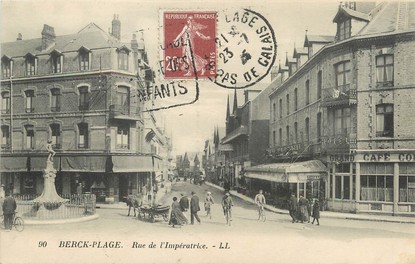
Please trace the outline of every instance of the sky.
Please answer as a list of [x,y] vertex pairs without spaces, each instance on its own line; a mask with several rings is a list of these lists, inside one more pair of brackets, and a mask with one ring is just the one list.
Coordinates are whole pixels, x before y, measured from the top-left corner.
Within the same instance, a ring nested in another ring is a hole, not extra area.
[[[56,35],[74,34],[91,22],[93,22],[108,32],[114,14],[118,14],[121,22],[121,39],[127,42],[131,40],[132,34],[142,30],[147,51],[149,55],[149,63],[152,67],[157,68],[160,52],[159,46],[161,25],[160,10],[211,10],[219,12],[240,7],[250,9],[259,13],[268,20],[274,31],[277,43],[277,58],[274,65],[277,66],[280,60],[285,63],[286,52],[291,56],[295,45],[302,48],[306,29],[310,35],[334,35],[336,30],[333,20],[339,5],[339,1],[284,1],[218,1],[161,1],[157,0],[149,1],[85,1],[45,1],[24,0],[19,1],[1,1],[0,42],[7,42],[14,41],[20,32],[24,39],[40,38],[44,23],[54,27]],[[200,96],[197,102],[190,105],[158,111],[158,125],[164,127],[173,139],[173,150],[175,154],[181,154],[187,151],[193,152],[202,151],[204,146],[204,141],[212,136],[215,126],[225,127],[225,120],[227,95],[231,95],[231,107],[233,90],[220,87],[207,80],[199,81]],[[261,81],[262,86],[271,80],[269,75]]]

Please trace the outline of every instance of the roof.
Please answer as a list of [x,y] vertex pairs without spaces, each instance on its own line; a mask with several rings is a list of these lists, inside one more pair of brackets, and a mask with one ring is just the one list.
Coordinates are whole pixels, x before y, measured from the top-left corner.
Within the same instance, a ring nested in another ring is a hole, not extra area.
[[293,64],[297,63],[295,59],[287,56],[286,58],[286,62],[285,65],[287,66],[289,64]]
[[113,47],[118,47],[122,45],[119,40],[104,31],[94,23],[90,23],[77,33],[68,35],[56,36],[55,41],[55,45],[50,46],[48,49],[41,51],[42,39],[40,38],[24,40],[19,40],[11,42],[1,43],[1,54],[11,57],[23,56],[28,53],[32,53],[36,55],[44,54],[48,54],[54,50],[57,50],[61,52],[76,51],[82,46],[89,49],[93,49]]
[[294,48],[293,57],[296,58],[300,56],[301,55],[308,55],[308,49],[306,47],[302,48],[296,48],[298,47]]
[[377,9],[375,8],[370,14],[372,18],[368,25],[360,31],[357,35],[358,36],[386,33],[390,33],[394,32],[397,33],[411,31],[415,31],[415,2],[396,2],[392,1],[381,4]]
[[369,14],[364,13],[347,8],[340,6],[338,11],[336,15],[333,20],[333,22],[338,22],[339,19],[343,16],[353,17],[354,18],[359,20],[370,21],[371,17]]
[[304,47],[309,47],[311,43],[330,43],[334,41],[335,40],[335,36],[319,35],[307,35],[305,36]]

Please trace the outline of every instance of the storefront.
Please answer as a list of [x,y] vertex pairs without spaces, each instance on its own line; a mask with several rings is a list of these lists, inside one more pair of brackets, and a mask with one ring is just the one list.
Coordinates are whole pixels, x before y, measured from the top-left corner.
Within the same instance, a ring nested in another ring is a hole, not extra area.
[[245,168],[245,176],[247,179],[248,190],[250,194],[255,193],[260,189],[270,193],[277,197],[286,198],[292,193],[295,193],[298,198],[301,195],[307,198],[319,199],[324,198],[325,183],[327,175],[327,168],[320,160],[311,160],[309,161],[290,163],[277,163],[260,165],[252,167]]
[[333,155],[329,157],[329,172],[328,185],[329,209],[337,211],[344,211],[368,213],[387,213],[395,215],[415,214],[415,151],[407,150],[361,150],[352,155]]

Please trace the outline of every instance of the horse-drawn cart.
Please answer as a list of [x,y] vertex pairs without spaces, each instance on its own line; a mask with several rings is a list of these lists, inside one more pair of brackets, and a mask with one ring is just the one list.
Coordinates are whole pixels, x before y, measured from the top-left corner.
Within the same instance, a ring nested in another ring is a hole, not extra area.
[[156,205],[158,206],[141,206],[138,210],[138,218],[143,219],[143,220],[147,219],[151,222],[154,223],[156,218],[162,217],[164,221],[168,221],[169,220],[169,216],[168,215],[170,210],[170,206],[166,205],[168,206]]

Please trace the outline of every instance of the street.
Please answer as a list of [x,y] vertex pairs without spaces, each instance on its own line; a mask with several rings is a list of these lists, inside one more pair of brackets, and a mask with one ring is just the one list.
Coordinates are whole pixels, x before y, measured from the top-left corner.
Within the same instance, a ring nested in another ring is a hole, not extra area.
[[[309,224],[292,223],[288,215],[266,212],[266,222],[257,221],[257,207],[234,197],[233,220],[231,226],[227,226],[220,203],[223,193],[217,189],[204,185],[200,186],[181,181],[172,186],[172,191],[159,200],[165,204],[171,204],[173,196],[180,197],[180,192],[189,195],[192,190],[199,196],[201,209],[199,213],[202,224],[188,225],[174,229],[161,219],[157,219],[156,223],[145,222],[127,215],[128,207],[121,209],[96,209],[100,216],[98,220],[74,224],[43,226],[27,226],[21,234],[15,231],[6,233],[1,229],[1,263],[197,263],[250,263],[259,261],[261,263],[415,263],[415,225],[405,224],[320,218],[320,226]],[[206,218],[203,206],[203,201],[206,191],[210,191],[215,200],[212,210],[212,219]],[[191,215],[186,214],[189,220]]]

